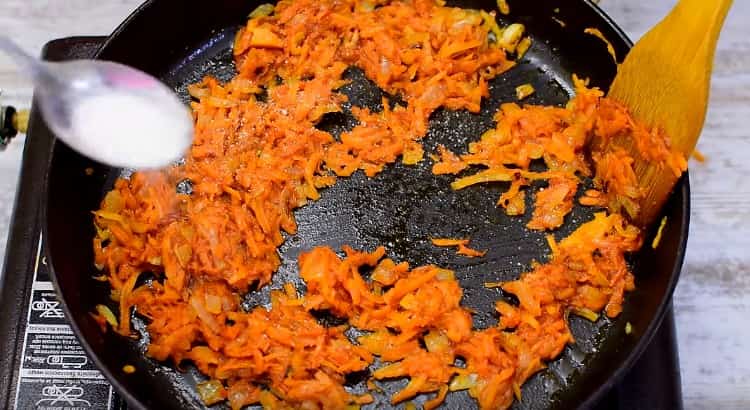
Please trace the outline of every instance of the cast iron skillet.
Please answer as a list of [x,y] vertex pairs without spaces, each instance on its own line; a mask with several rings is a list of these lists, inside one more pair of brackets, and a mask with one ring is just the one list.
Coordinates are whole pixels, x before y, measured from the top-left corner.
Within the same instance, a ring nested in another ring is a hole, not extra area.
[[[318,201],[296,212],[300,232],[288,238],[280,250],[284,263],[271,285],[244,298],[246,307],[268,303],[268,288],[277,288],[286,281],[297,281],[296,258],[300,252],[323,243],[337,248],[345,244],[368,250],[383,244],[391,257],[417,265],[432,263],[454,269],[465,290],[464,304],[476,310],[475,327],[487,327],[497,322],[492,303],[498,298],[514,298],[483,286],[483,282],[512,280],[528,268],[532,259],[544,260],[547,250],[542,233],[529,233],[524,227],[529,217],[509,218],[493,204],[506,186],[500,183],[477,186],[454,193],[449,189],[450,176],[433,176],[427,160],[414,168],[395,164],[371,180],[358,173],[326,190]],[[100,331],[89,315],[99,303],[110,304],[108,287],[90,278],[98,274],[93,265],[91,240],[94,234],[91,213],[122,170],[109,168],[80,156],[61,143],[55,144],[47,179],[45,243],[52,263],[52,277],[77,336],[100,369],[134,408],[201,408],[193,386],[202,377],[188,365],[182,373],[143,357],[144,344]],[[623,314],[615,320],[602,319],[593,324],[574,316],[569,320],[578,344],[565,349],[563,356],[533,378],[523,388],[523,400],[514,407],[532,409],[589,407],[616,382],[644,350],[659,324],[678,278],[687,241],[689,191],[686,177],[679,184],[663,212],[669,219],[660,246],[655,250],[648,245],[654,232],[649,233],[647,244],[632,260],[638,289],[628,295]],[[500,20],[524,22],[533,39],[533,46],[519,66],[491,82],[491,97],[483,103],[481,114],[439,111],[432,116],[430,130],[424,141],[428,153],[440,142],[460,153],[492,124],[492,115],[501,102],[515,101],[514,88],[530,81],[538,91],[528,103],[565,104],[571,92],[571,74],[591,78],[591,84],[606,89],[615,75],[615,66],[602,41],[584,33],[584,28],[598,27],[613,44],[618,56],[623,57],[631,43],[612,21],[587,0],[510,0],[512,14]],[[185,86],[210,73],[225,79],[232,77],[231,48],[233,34],[259,2],[242,0],[203,1],[196,0],[162,0],[145,2],[108,40],[97,57],[129,64],[159,76],[185,96]],[[356,69],[346,73],[354,81],[343,89],[353,104],[379,109],[381,92]],[[429,243],[428,237],[471,237],[473,247],[490,251],[485,258],[468,259],[455,255],[452,250],[436,248]],[[328,115],[319,126],[336,134],[354,124],[350,115]],[[556,235],[562,237],[591,216],[592,210],[577,207]],[[475,402],[462,392],[448,395],[445,408],[475,408]],[[494,10],[495,0],[455,0],[449,5]],[[388,396],[406,383],[403,379],[385,384],[386,395],[377,395],[377,408],[388,407]],[[356,391],[364,388],[367,372],[350,376],[350,387]],[[135,365],[136,373],[126,375],[121,368],[127,364]],[[633,334],[624,334],[627,321],[632,324]],[[321,322],[330,323],[332,318],[320,317]]]

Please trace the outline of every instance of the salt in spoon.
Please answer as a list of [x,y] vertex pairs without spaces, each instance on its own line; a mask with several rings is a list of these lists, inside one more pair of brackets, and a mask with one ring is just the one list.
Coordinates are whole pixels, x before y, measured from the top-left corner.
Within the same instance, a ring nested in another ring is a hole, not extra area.
[[187,106],[181,102],[171,89],[153,77],[141,71],[118,63],[96,60],[80,60],[58,63],[40,61],[28,55],[9,39],[0,35],[0,49],[13,57],[23,72],[31,78],[35,86],[35,97],[45,121],[56,136],[80,153],[110,166],[140,169],[164,167],[184,156],[193,140],[193,120]]

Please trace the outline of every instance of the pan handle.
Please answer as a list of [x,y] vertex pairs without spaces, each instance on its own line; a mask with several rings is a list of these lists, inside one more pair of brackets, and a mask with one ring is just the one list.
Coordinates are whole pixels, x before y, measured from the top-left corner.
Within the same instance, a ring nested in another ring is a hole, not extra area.
[[13,106],[0,107],[0,151],[4,150],[18,133],[25,133],[27,129],[29,116],[28,110],[16,110]]

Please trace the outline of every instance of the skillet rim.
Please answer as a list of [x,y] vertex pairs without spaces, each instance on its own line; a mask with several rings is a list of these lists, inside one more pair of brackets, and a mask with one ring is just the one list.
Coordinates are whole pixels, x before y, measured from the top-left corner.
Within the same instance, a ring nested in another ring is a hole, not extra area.
[[[680,222],[679,243],[665,292],[640,339],[628,354],[626,358],[617,365],[609,378],[598,386],[577,408],[589,409],[599,402],[615,385],[619,383],[642,355],[652,340],[663,320],[665,313],[672,303],[672,297],[680,276],[687,247],[690,218],[690,187],[688,170],[682,176],[671,195],[679,195],[683,199],[679,204],[682,214]],[[86,352],[98,369],[132,408],[147,410],[147,406],[118,380],[112,370],[106,366],[83,335],[76,319],[74,319],[64,297],[58,297],[72,329]],[[589,7],[603,23],[617,35],[616,40],[629,51],[634,44],[616,22],[591,0],[580,0],[584,7]],[[50,172],[58,140],[54,137],[43,183],[43,195],[41,207],[42,233],[44,238],[48,238],[49,226],[47,216],[50,202],[49,193]],[[93,58],[97,59],[119,33],[123,32],[142,13],[152,7],[157,0],[147,0],[139,6],[105,39]],[[58,296],[63,295],[51,255],[49,241],[43,240],[44,250],[49,259],[49,275]]]

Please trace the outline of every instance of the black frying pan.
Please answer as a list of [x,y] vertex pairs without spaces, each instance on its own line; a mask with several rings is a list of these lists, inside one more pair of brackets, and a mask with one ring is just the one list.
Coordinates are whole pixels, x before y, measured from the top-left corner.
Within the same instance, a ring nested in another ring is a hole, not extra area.
[[[476,186],[454,193],[449,187],[451,176],[433,176],[427,160],[415,168],[394,164],[372,180],[359,173],[326,190],[320,200],[296,212],[300,230],[280,248],[283,264],[270,285],[245,297],[248,307],[267,302],[269,288],[277,288],[286,281],[298,281],[296,259],[300,252],[317,245],[339,246],[346,244],[366,249],[385,244],[390,256],[417,265],[433,263],[455,270],[465,290],[464,304],[476,310],[475,326],[484,327],[496,324],[493,303],[502,293],[482,287],[484,282],[513,280],[528,269],[531,259],[543,260],[547,249],[542,233],[529,233],[524,227],[529,217],[510,218],[494,205],[496,198],[507,186],[501,183]],[[52,262],[52,276],[76,334],[99,368],[134,408],[201,408],[194,386],[202,377],[188,365],[182,373],[143,357],[144,344],[101,331],[88,314],[96,304],[109,303],[107,286],[95,281],[91,240],[94,234],[91,211],[95,209],[121,171],[91,161],[56,142],[46,182],[45,233],[47,250]],[[688,180],[683,178],[663,211],[669,218],[660,246],[655,250],[647,244],[632,260],[638,289],[627,296],[624,312],[615,320],[600,319],[596,324],[571,316],[570,323],[578,344],[565,349],[563,356],[533,378],[523,387],[523,400],[514,407],[531,409],[589,407],[619,379],[645,348],[659,324],[678,278],[686,246],[689,210]],[[531,81],[537,91],[528,103],[564,104],[570,96],[572,73],[591,79],[591,84],[607,89],[617,70],[602,41],[583,32],[587,27],[599,28],[612,43],[620,59],[631,45],[620,29],[592,3],[582,0],[510,0],[512,14],[500,20],[523,22],[533,38],[533,46],[518,67],[494,80],[480,114],[440,111],[434,113],[424,144],[429,153],[439,142],[458,152],[492,125],[492,115],[502,101],[515,101],[514,87]],[[161,0],[147,2],[116,30],[99,52],[99,58],[124,62],[161,77],[186,97],[185,86],[210,73],[227,80],[233,73],[230,49],[235,31],[260,1],[236,0]],[[354,82],[343,89],[354,105],[377,107],[381,92],[358,71],[353,69],[346,73]],[[485,258],[467,259],[429,244],[429,236],[472,237],[472,247],[490,250]],[[591,216],[592,210],[576,207],[556,236],[562,237]],[[336,134],[353,124],[347,115],[329,115],[319,126]],[[463,392],[448,394],[445,408],[475,408],[475,402]],[[496,7],[495,1],[457,0],[449,5],[490,10]],[[406,383],[394,380],[372,408],[388,408],[388,396]],[[349,385],[354,389],[362,389],[367,373],[351,376]],[[128,363],[137,367],[135,374],[125,374],[121,368]],[[629,321],[634,332],[627,336],[624,329]],[[552,16],[565,23],[565,28],[553,21]],[[95,171],[91,176],[84,171],[89,167]]]

